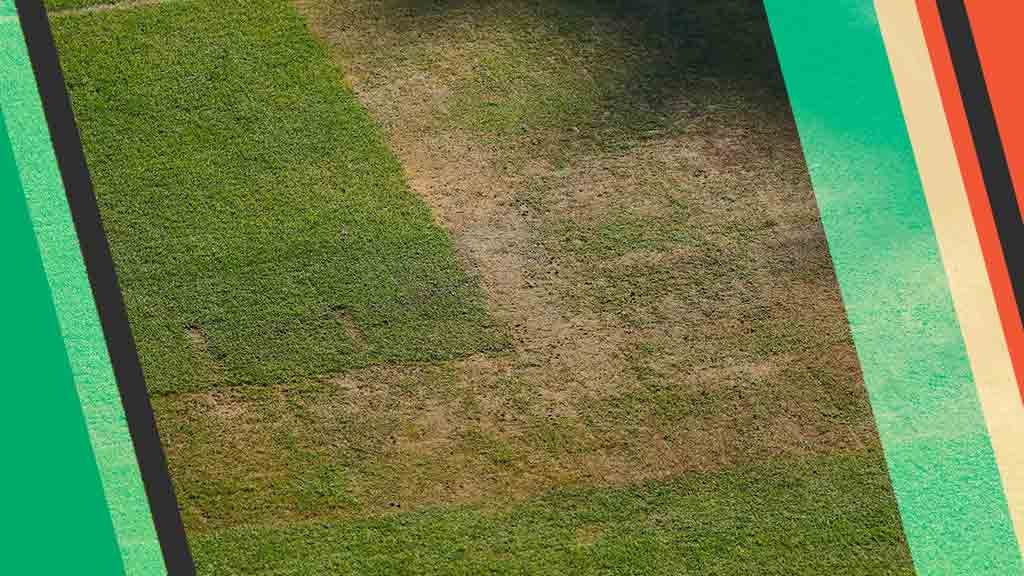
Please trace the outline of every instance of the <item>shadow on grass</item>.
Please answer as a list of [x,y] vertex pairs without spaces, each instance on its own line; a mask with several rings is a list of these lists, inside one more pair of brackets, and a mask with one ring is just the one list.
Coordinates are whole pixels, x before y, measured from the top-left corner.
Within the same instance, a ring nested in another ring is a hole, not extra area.
[[[411,43],[426,35],[438,34],[456,19],[529,36],[533,42],[538,24],[544,28],[543,34],[560,38],[566,46],[580,47],[600,94],[599,102],[573,118],[584,131],[580,136],[604,137],[610,129],[627,139],[634,139],[678,121],[698,118],[713,110],[732,107],[758,111],[787,125],[792,123],[783,83],[762,2],[753,0],[468,0],[383,0],[370,4],[382,27]],[[462,34],[473,35],[473,30],[462,27]],[[579,54],[566,56],[580,62]]]

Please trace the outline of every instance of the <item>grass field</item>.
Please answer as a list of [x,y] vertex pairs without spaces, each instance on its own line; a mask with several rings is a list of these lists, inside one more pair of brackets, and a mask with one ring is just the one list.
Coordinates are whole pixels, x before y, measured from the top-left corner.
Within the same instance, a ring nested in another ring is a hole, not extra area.
[[[100,195],[106,229],[111,238],[140,353],[145,359],[149,387],[159,393],[231,384],[272,384],[384,361],[412,361],[454,357],[503,346],[503,332],[489,320],[478,288],[459,268],[449,239],[405,184],[401,168],[362,109],[340,87],[336,73],[298,20],[273,12],[185,3],[127,11],[112,11],[57,19],[65,60],[97,189],[119,192]],[[118,38],[98,51],[96,37]],[[221,24],[224,15],[232,18],[230,28]],[[284,44],[275,40],[298,35]]]
[[270,1],[170,0],[54,15],[55,33],[191,543],[204,574],[730,574],[913,573],[760,2],[711,2],[318,0]]
[[198,536],[195,540],[200,565],[212,573],[232,573],[240,567],[260,567],[259,574],[561,574],[730,575],[913,574],[900,539],[898,523],[886,497],[887,485],[879,471],[882,462],[868,463],[862,458],[825,458],[794,465],[783,464],[712,474],[693,474],[671,481],[623,488],[559,490],[514,506],[493,510],[478,506],[427,510],[395,516],[341,523],[299,523],[286,528],[242,527]]

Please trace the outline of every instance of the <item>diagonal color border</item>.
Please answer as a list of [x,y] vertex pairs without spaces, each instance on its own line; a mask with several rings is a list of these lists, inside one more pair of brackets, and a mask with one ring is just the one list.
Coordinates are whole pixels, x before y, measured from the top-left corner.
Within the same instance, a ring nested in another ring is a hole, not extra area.
[[987,426],[1018,540],[1022,536],[1024,504],[1024,442],[1024,405],[1021,401],[1011,351],[1004,333],[995,291],[989,276],[981,231],[985,222],[978,222],[971,204],[972,168],[962,165],[963,145],[958,156],[951,123],[947,118],[939,82],[939,66],[933,67],[925,30],[929,10],[926,1],[901,3],[876,0],[875,4],[931,215]]
[[0,430],[5,471],[0,480],[0,497],[7,520],[3,532],[3,566],[5,574],[78,574],[86,566],[90,573],[117,575],[125,574],[86,424],[40,253],[5,123],[0,112],[0,236],[4,244],[4,281],[0,286],[6,307],[5,318],[8,324],[0,337],[5,380],[4,401],[0,405]]
[[98,211],[44,8],[39,0],[16,0],[17,19],[6,17],[0,24],[18,32],[3,36],[4,46],[0,53],[4,103],[17,162],[72,371],[87,425],[126,574],[132,575],[195,574],[124,309],[108,247],[100,223]]
[[[1003,59],[992,59],[984,70],[979,47],[972,31],[972,24],[984,14],[983,24],[1004,16],[1011,21],[1014,17],[1003,6],[993,10],[994,4],[972,4],[975,8],[975,20],[969,17],[969,11],[963,0],[939,0],[935,2],[959,91],[988,199],[988,205],[1000,240],[1005,269],[1008,274],[1015,304],[1024,302],[1024,259],[1020,258],[1021,244],[1024,240],[1024,227],[1018,193],[1015,189],[1016,180],[1024,176],[1019,169],[1013,173],[1003,141],[1008,136],[1013,137],[1012,143],[1017,143],[1020,122],[1007,122],[1001,134],[993,104],[986,82],[996,80],[996,95],[1003,97],[1002,119],[1014,118],[1011,105],[1019,105],[1018,101],[1005,102],[1005,98],[1017,96],[1012,89],[1020,71],[1006,65]],[[985,43],[990,58],[996,55],[989,43]],[[1019,383],[1024,401],[1024,378]],[[1006,78],[1010,80],[1010,88],[1006,84]],[[987,12],[978,6],[988,8]],[[1009,51],[1014,46],[1006,46]]]
[[121,549],[129,574],[160,573],[142,568],[151,564],[154,550],[159,562],[159,552],[124,416],[74,230],[23,36],[17,19],[11,18],[0,23],[4,31],[0,39],[0,77],[3,87],[2,102],[13,153],[66,348],[67,355]]
[[922,576],[945,574],[1008,575],[1024,573],[1003,487],[928,205],[872,0],[839,0],[811,3],[765,0],[768,15],[849,320],[916,570]]

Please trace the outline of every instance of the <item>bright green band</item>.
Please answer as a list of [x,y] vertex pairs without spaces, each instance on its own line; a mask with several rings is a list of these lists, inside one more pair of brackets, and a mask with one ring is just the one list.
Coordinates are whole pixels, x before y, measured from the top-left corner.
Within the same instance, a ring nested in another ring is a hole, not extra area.
[[1,283],[7,310],[2,350],[5,373],[5,399],[0,405],[0,421],[5,471],[0,477],[0,489],[6,519],[3,530],[4,574],[123,574],[122,564],[91,446],[27,208],[6,127],[0,113],[0,233],[5,249],[5,282]]
[[[130,575],[156,575],[165,573],[162,557],[94,301],[82,258],[22,31],[9,0],[0,0],[0,99],[10,140],[10,154],[19,184],[19,201],[27,205],[35,245],[33,250],[41,261],[45,274],[48,305],[55,311],[62,343],[61,353],[69,366],[80,406],[77,411],[84,416],[95,459],[91,473],[98,469],[108,507],[106,523],[113,522],[125,570]],[[55,425],[57,416],[48,413],[45,404],[25,402],[18,408]],[[78,475],[65,472],[63,482],[78,483]],[[35,378],[33,382],[50,384],[48,379]]]
[[825,2],[765,1],[768,15],[842,293],[916,570],[922,576],[954,574],[1022,574],[1021,558],[961,334],[874,8],[871,0],[832,0]]

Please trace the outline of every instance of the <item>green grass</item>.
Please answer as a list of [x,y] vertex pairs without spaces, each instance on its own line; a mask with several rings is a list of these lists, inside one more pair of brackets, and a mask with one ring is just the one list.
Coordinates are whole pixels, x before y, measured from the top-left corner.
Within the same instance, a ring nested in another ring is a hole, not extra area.
[[103,5],[111,5],[124,3],[130,0],[45,0],[44,4],[47,10],[51,12],[63,10],[67,10],[84,8]]
[[558,490],[530,501],[498,510],[468,507],[428,510],[348,523],[308,523],[276,528],[243,527],[204,534],[191,540],[200,574],[286,575],[291,574],[431,575],[522,574],[545,575],[803,575],[840,574],[913,575],[879,454],[870,453],[778,463],[721,473],[696,473],[674,480],[627,488]]
[[381,362],[437,360],[504,347],[505,333],[488,318],[478,286],[460,270],[447,234],[433,223],[428,209],[407,187],[401,167],[296,14],[283,2],[175,2],[159,6],[63,17],[54,21],[55,32],[133,329],[151,391],[166,392],[242,383],[269,384]]
[[[911,574],[910,561],[840,307],[809,189],[759,3],[699,1],[669,8],[660,0],[484,1],[324,0],[310,9],[335,40],[373,122],[285,0],[177,0],[168,4],[55,18],[55,31],[147,378],[192,547],[202,574]],[[450,240],[409,186],[373,121],[405,139],[401,151],[453,135],[478,154],[452,159],[454,170],[509,178],[511,203],[533,213],[521,243],[551,263],[559,282],[529,268],[557,312],[592,323],[586,343],[618,343],[589,354],[541,340],[530,355],[508,351],[506,331],[487,316],[476,280],[459,269]],[[422,82],[448,97],[433,115]],[[539,174],[521,171],[528,160],[540,160]]]
[[[187,525],[198,531],[308,519],[357,518],[388,512],[396,502],[406,509],[428,506],[467,494],[493,503],[567,485],[600,481],[607,476],[641,476],[659,468],[659,458],[683,462],[683,469],[769,461],[790,451],[802,455],[864,449],[862,442],[871,435],[870,410],[857,385],[850,382],[850,361],[841,367],[814,350],[769,373],[737,371],[710,388],[696,386],[691,378],[668,378],[676,369],[658,361],[680,343],[655,340],[627,357],[631,370],[609,394],[573,402],[560,412],[537,400],[539,381],[531,370],[515,365],[491,378],[485,374],[467,378],[450,365],[425,365],[414,371],[377,369],[343,384],[235,388],[214,394],[165,396],[153,400],[178,487],[177,496]],[[703,345],[709,356],[716,354],[716,343]]]
[[[405,40],[413,29],[428,37],[458,21],[473,21],[473,30],[450,28],[445,39],[452,45],[475,45],[463,64],[470,73],[452,84],[452,99],[445,120],[507,146],[503,139],[527,139],[530,157],[541,154],[561,161],[592,150],[621,150],[641,138],[687,128],[671,108],[684,96],[693,112],[702,112],[710,104],[720,116],[731,109],[739,116],[767,103],[783,101],[782,84],[762,8],[748,0],[700,0],[684,2],[657,0],[577,0],[571,1],[515,0],[507,2],[480,0],[381,0],[373,1],[330,0],[312,3],[337,21],[367,21],[385,32],[374,42],[386,43],[390,32]],[[432,58],[408,41],[401,54],[389,49],[365,58],[386,60],[385,66],[421,67]],[[369,83],[386,81],[368,78]]]

